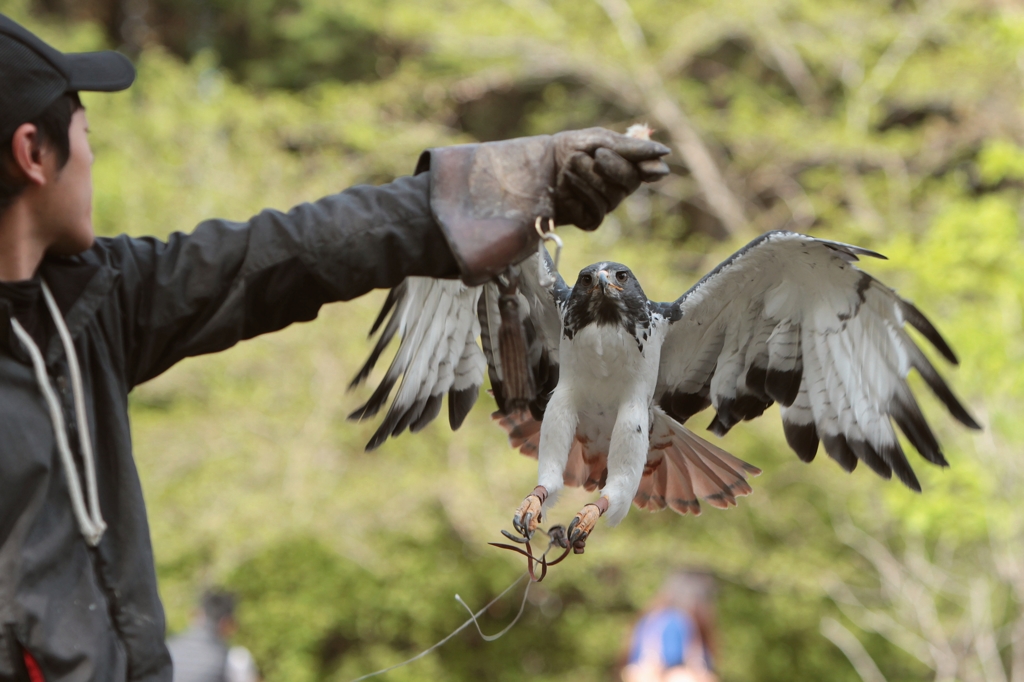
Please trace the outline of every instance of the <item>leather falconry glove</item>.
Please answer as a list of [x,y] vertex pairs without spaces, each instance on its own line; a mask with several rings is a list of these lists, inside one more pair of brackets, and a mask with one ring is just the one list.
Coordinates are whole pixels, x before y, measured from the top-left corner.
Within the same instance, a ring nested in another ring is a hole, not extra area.
[[470,285],[481,284],[536,251],[538,237],[534,223],[539,216],[545,225],[550,217],[559,225],[572,223],[585,230],[597,229],[606,215],[644,182],[656,181],[670,172],[661,157],[669,153],[669,148],[657,142],[625,136],[600,127],[556,134],[431,149],[422,154],[416,172],[431,171],[431,208],[459,265],[463,281]]

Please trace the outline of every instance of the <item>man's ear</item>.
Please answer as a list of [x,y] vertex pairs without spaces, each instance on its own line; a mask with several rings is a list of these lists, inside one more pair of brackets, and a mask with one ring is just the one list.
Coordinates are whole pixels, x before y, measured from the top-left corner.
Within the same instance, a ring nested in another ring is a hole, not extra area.
[[48,181],[44,165],[45,152],[40,133],[36,125],[29,123],[24,123],[15,130],[11,144],[11,149],[15,172],[21,174],[29,184],[42,185]]

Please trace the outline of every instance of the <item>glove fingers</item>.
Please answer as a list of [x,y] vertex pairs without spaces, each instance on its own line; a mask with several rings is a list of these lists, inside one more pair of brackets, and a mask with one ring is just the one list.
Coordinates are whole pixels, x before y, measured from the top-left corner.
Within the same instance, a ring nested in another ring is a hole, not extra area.
[[570,159],[569,167],[573,174],[583,180],[586,187],[599,196],[602,201],[601,207],[605,213],[614,209],[632,190],[615,180],[610,181],[601,175],[598,162],[593,158],[583,153],[576,153]]
[[667,164],[661,159],[652,159],[648,160],[637,162],[640,179],[644,182],[655,182],[670,174],[670,170]]
[[613,189],[593,170],[594,160],[585,153],[577,152],[571,156],[560,174],[558,185],[558,193],[563,200],[559,202],[559,218],[575,224],[585,230],[595,229],[603,220],[605,214],[616,205],[610,202],[618,195],[622,195],[623,191],[617,188]]
[[598,147],[605,147],[617,153],[628,161],[635,162],[651,159],[656,159],[668,154],[671,150],[666,146],[654,141],[631,137],[598,127],[567,133],[569,145],[575,149],[593,154]]
[[589,212],[589,210],[581,204],[573,199],[565,199],[560,203],[558,213],[556,217],[556,223],[559,225],[571,224],[576,226],[585,231],[593,231],[599,226],[601,222],[597,216]]
[[561,189],[556,209],[556,220],[558,224],[572,224],[586,231],[591,231],[597,228],[603,220],[605,213],[601,208],[603,201],[598,198],[582,179],[567,170],[560,175],[560,184]]
[[596,150],[594,156],[594,166],[597,173],[607,181],[619,186],[625,191],[625,195],[631,194],[638,188],[641,182],[641,177],[639,168],[611,150],[601,147]]
[[626,196],[636,190],[642,182],[659,179],[668,173],[668,168],[660,158],[671,150],[656,142],[629,137],[601,128],[591,128],[586,130],[561,133],[554,136],[555,160],[558,171],[555,194],[556,218],[559,224],[572,223],[585,230],[592,230],[599,226],[607,213],[619,205]]
[[633,138],[622,135],[616,135],[612,144],[604,145],[630,162],[638,162],[653,159],[659,159],[671,151],[668,147],[655,141]]

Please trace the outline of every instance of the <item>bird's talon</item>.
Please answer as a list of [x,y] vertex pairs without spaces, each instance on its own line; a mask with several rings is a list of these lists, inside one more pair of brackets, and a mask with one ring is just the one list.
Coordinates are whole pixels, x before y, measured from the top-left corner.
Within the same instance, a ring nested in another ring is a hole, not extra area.
[[609,503],[607,497],[601,497],[597,502],[585,505],[568,526],[568,538],[574,552],[578,554],[583,553],[585,542],[593,530],[597,521],[608,508]]
[[569,536],[569,542],[574,545],[578,542],[584,542],[589,536],[589,532],[584,531],[578,528]]
[[516,511],[513,518],[513,528],[527,539],[531,538],[542,518],[542,505],[547,496],[547,490],[541,486],[537,486],[532,493],[525,498],[520,506]]
[[571,539],[574,535],[576,529],[580,521],[580,519],[577,515],[570,523],[566,532]]
[[501,531],[504,536],[509,539],[517,543],[524,544],[530,541],[531,537],[514,535],[503,529]]

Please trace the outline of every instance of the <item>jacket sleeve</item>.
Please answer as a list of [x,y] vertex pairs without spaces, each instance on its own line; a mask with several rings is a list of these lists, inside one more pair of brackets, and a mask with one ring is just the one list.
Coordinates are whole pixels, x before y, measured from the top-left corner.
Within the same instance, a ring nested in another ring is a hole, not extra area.
[[459,269],[430,208],[430,172],[376,187],[359,186],[311,203],[302,204],[285,213],[267,209],[243,224],[215,219],[203,222],[190,234],[175,233],[165,242],[152,238],[119,237],[108,242],[113,265],[122,273],[117,295],[121,298],[124,352],[129,387],[153,378],[183,358],[227,349],[239,341],[282,328],[294,322],[314,319],[325,302],[353,299],[373,289],[394,287],[408,276],[456,277]]

